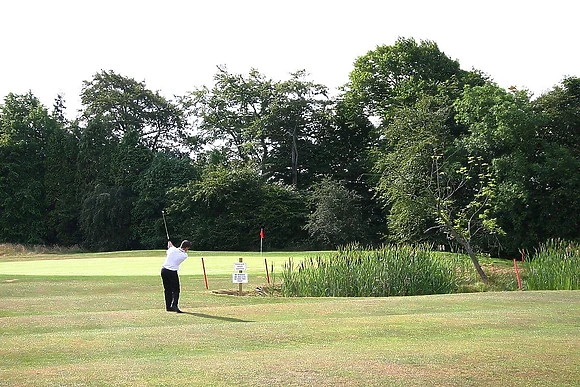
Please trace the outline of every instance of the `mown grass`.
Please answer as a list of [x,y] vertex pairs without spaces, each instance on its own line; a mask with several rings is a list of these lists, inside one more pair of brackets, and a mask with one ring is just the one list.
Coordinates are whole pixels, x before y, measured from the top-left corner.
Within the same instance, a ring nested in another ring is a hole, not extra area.
[[[182,315],[165,312],[158,268],[164,252],[145,252],[142,260],[130,260],[134,264],[154,267],[151,275],[102,275],[111,264],[127,262],[131,254],[85,255],[88,260],[103,259],[101,269],[95,264],[93,274],[80,277],[67,270],[73,259],[50,260],[66,275],[37,275],[46,272],[33,257],[26,256],[20,263],[31,262],[26,275],[5,272],[17,259],[7,263],[0,257],[0,385],[13,386],[311,386],[394,386],[575,385],[580,378],[580,294],[576,291],[542,292],[495,292],[407,297],[365,298],[296,298],[217,295],[211,290],[233,288],[230,275],[237,253],[216,254],[210,264],[218,269],[210,277],[210,291],[206,290],[200,269],[186,260],[194,274],[182,274]],[[259,268],[250,278],[248,289],[262,285],[267,281]],[[147,272],[134,266],[131,272]],[[256,253],[258,263],[264,260]],[[84,262],[83,255],[74,258]]]

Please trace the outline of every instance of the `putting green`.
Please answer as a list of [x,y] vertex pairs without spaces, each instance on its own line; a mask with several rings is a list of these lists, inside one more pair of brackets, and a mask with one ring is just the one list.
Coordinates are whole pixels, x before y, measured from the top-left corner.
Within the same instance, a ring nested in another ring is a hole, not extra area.
[[[48,259],[0,262],[0,274],[11,275],[62,276],[158,276],[165,256],[162,250],[157,257],[147,254],[143,256],[124,256],[119,252],[119,256],[103,255],[96,256],[92,255],[86,258],[62,259]],[[223,255],[195,252],[181,265],[180,275],[203,275],[202,256],[204,262],[207,275],[227,275],[234,272],[234,264],[242,254],[230,253]],[[265,267],[266,261],[270,270],[273,265],[276,272],[280,272],[282,265],[288,261],[288,255],[274,254],[270,256],[265,254],[261,256],[243,256],[243,260],[247,266],[246,274],[265,274]]]

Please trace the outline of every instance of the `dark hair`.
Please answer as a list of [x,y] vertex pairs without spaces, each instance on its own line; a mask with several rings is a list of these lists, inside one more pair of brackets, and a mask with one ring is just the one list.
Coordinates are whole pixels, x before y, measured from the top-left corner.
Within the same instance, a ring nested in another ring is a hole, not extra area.
[[181,248],[183,249],[188,248],[188,250],[191,246],[191,243],[187,240],[183,240],[181,243],[180,249]]

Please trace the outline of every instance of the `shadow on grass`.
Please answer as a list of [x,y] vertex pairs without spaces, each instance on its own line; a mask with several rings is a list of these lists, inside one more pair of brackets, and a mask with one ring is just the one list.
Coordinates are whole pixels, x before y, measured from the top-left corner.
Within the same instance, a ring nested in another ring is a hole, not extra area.
[[231,322],[254,322],[249,320],[236,319],[238,318],[224,317],[211,315],[199,313],[187,312],[183,311],[182,314],[190,315],[192,316],[204,318],[212,319]]

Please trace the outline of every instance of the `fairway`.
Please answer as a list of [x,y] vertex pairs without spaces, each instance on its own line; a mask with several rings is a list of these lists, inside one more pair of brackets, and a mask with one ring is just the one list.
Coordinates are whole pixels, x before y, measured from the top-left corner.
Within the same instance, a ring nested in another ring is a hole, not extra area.
[[[159,270],[165,251],[156,251],[60,256],[0,257],[0,386],[404,386],[496,386],[500,385],[575,386],[580,379],[580,293],[576,291],[507,292],[384,298],[293,298],[217,295],[212,290],[237,288],[230,282],[234,263],[240,256],[248,263],[249,289],[265,284],[264,258],[275,263],[275,273],[290,256],[301,260],[307,253],[192,253],[181,269],[183,315],[165,312]],[[210,290],[205,289],[200,260],[202,254],[208,271]]]

